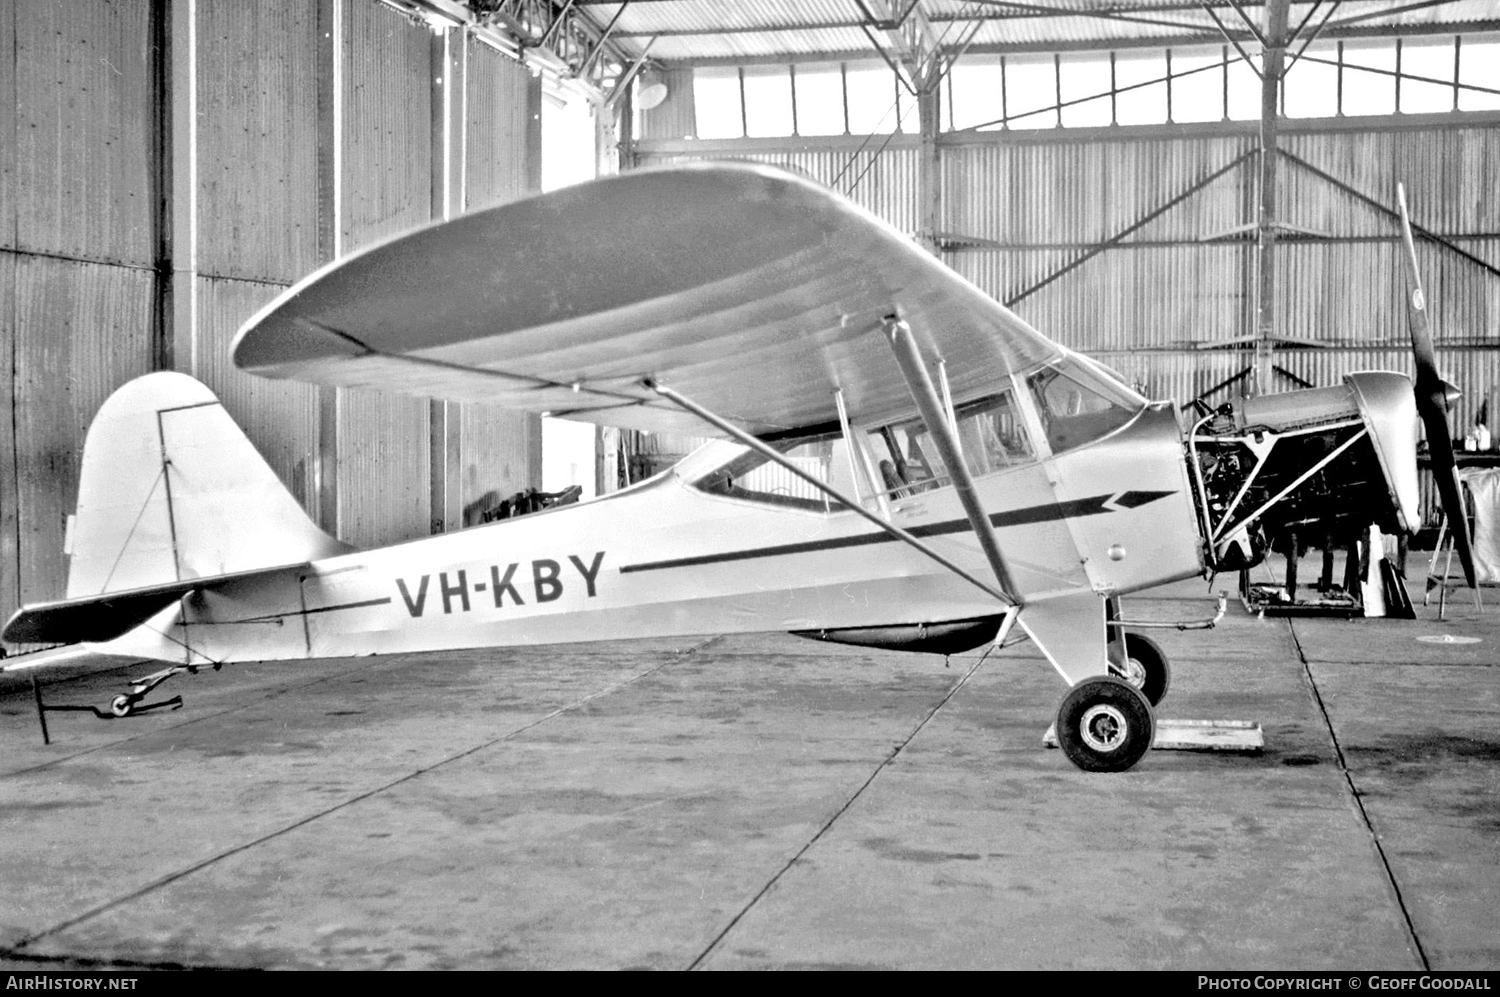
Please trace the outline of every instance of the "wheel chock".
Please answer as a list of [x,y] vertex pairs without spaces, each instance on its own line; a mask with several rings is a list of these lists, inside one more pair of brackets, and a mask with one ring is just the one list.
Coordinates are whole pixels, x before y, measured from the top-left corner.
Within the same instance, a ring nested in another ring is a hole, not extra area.
[[[1171,750],[1258,753],[1264,748],[1263,732],[1259,723],[1250,721],[1224,720],[1182,720],[1157,718],[1152,750]],[[1058,748],[1055,724],[1047,729],[1043,739],[1044,748]]]

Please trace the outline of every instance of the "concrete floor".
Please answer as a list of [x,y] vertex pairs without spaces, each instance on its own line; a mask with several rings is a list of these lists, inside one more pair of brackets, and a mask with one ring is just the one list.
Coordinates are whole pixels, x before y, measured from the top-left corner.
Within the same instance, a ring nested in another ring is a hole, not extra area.
[[[1086,775],[1040,743],[1065,687],[1030,646],[951,659],[873,652],[766,635],[237,666],[168,683],[186,708],[105,723],[83,714],[50,714],[54,744],[42,746],[27,686],[0,694],[0,967],[152,966],[402,968],[908,968],[1451,969],[1500,967],[1500,654],[1500,610],[1477,614],[1462,591],[1446,622],[1420,607],[1418,622],[1253,619],[1236,605],[1213,632],[1158,632],[1175,671],[1160,717],[1255,719],[1264,725],[1267,750],[1253,757],[1154,751],[1128,774]],[[1201,582],[1130,600],[1128,614],[1174,620],[1210,611]],[[104,703],[121,685],[118,672],[48,686],[48,701]],[[1478,636],[1477,644],[1421,643],[1420,635]]]

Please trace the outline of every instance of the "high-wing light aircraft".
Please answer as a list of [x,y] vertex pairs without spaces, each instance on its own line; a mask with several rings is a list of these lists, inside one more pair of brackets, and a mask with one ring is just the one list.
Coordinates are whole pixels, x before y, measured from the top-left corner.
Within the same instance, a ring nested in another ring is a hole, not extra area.
[[1152,745],[1155,705],[1168,690],[1169,664],[1153,641],[1125,628],[1121,597],[1161,583],[1255,562],[1281,532],[1341,515],[1404,530],[1416,525],[1415,409],[1409,380],[1394,373],[1355,374],[1337,387],[1252,399],[1202,419],[1183,437],[1173,405],[1146,400],[1101,366],[1050,341],[879,219],[808,180],[763,166],[707,164],[628,173],[435,224],[342,259],[306,278],[245,324],[232,348],[236,365],[259,375],[487,403],[634,429],[722,436],[657,477],[596,500],[374,550],[350,551],[313,525],[207,388],[181,373],[153,373],[123,386],[101,408],[86,439],[65,600],[23,607],[4,630],[11,642],[96,642],[99,650],[171,663],[114,700],[113,713],[127,715],[167,676],[230,662],[778,629],[834,641],[950,653],[1025,633],[1070,685],[1057,715],[1058,740],[1071,761],[1088,770],[1126,770]]

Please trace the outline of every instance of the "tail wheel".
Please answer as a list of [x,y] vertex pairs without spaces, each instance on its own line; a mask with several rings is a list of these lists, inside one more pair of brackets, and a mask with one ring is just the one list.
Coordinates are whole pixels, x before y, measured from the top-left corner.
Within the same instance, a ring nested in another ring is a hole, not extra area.
[[1058,743],[1066,757],[1081,770],[1093,772],[1115,772],[1129,770],[1149,749],[1154,739],[1154,716],[1150,705],[1143,693],[1123,680],[1112,676],[1100,676],[1082,681],[1065,696],[1059,709],[1056,726]]
[[1165,696],[1170,685],[1170,669],[1166,655],[1154,640],[1139,634],[1126,632],[1125,637],[1125,659],[1123,663],[1111,665],[1116,674],[1141,692],[1153,707],[1159,704]]

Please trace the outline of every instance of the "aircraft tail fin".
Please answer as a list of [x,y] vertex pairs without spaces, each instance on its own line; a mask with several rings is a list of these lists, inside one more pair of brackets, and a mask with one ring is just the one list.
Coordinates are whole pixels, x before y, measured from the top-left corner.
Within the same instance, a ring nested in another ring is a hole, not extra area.
[[136,379],[119,388],[101,407],[86,435],[77,506],[68,534],[69,567],[67,600],[92,599],[105,594],[183,586],[195,580],[247,573],[333,555],[350,549],[317,528],[207,386],[184,374],[160,371]]

